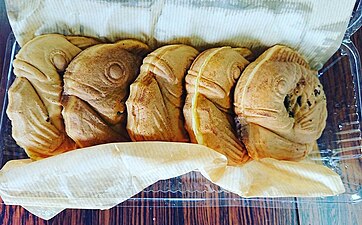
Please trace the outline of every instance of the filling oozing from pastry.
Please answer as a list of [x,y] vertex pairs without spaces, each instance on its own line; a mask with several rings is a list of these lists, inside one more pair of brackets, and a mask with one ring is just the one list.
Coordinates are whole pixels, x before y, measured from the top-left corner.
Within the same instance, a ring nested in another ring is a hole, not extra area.
[[306,88],[306,83],[304,79],[302,79],[296,84],[296,88],[294,89],[285,96],[284,101],[284,106],[288,113],[290,118],[295,118],[295,116],[301,112],[305,112],[306,110],[310,110],[316,104],[318,99],[321,98],[325,101],[325,96],[321,94],[324,92],[320,89],[323,87],[319,84],[314,87],[312,91],[311,88]]
[[266,51],[247,67],[239,80],[235,90],[235,111],[237,115],[237,128],[239,136],[246,147],[249,155],[254,159],[267,158],[269,157],[284,160],[301,160],[311,151],[315,142],[320,136],[325,126],[327,114],[326,101],[322,86],[317,76],[316,71],[310,69],[304,58],[292,49],[280,45],[276,45]]

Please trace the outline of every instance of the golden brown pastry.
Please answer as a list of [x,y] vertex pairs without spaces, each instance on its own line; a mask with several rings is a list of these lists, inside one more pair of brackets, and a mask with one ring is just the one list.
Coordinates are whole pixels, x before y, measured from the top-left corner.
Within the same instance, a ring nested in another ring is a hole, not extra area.
[[143,65],[141,66],[140,73],[136,80],[130,87],[130,96],[126,102],[128,114],[127,119],[127,129],[130,136],[133,141],[155,140],[160,141],[188,142],[189,138],[184,127],[184,121],[182,113],[182,108],[184,101],[184,95],[183,84],[186,73],[192,62],[199,52],[190,46],[182,45],[169,45],[160,48],[149,54],[143,61]]
[[[125,102],[128,96],[129,90],[129,86],[137,76],[143,57],[149,50],[148,46],[136,40],[125,40],[110,44],[99,44],[86,49],[77,56],[69,65],[64,75],[64,95],[77,97],[75,98],[66,98],[63,102],[64,109],[62,113],[63,115],[67,134],[76,142],[79,147],[83,147],[116,141],[125,141],[129,140],[126,130],[126,109]],[[118,134],[118,138],[110,131],[111,129]],[[96,137],[89,140],[85,137]],[[105,128],[106,124],[109,128]],[[84,106],[89,105],[89,107]]]
[[[69,42],[65,36],[57,34],[47,34],[35,38],[23,46],[17,55],[13,63],[14,68],[14,72],[17,77],[9,92],[9,103],[7,113],[12,123],[13,131],[13,137],[20,147],[24,148],[28,155],[34,159],[38,159],[76,148],[74,144],[65,134],[64,126],[61,114],[61,106],[60,101],[62,89],[62,83],[61,74],[65,69],[69,63],[81,50],[81,49]],[[32,113],[27,113],[33,104],[38,108],[31,109]],[[21,90],[21,94],[17,93],[17,90]],[[33,98],[29,98],[30,93]],[[37,135],[35,131],[39,131]]]
[[235,129],[233,118],[234,118],[232,100],[232,92],[237,80],[244,69],[249,63],[244,57],[250,56],[251,52],[244,48],[239,48],[223,47],[210,49],[203,52],[199,55],[193,63],[186,77],[186,83],[187,95],[183,111],[186,123],[186,128],[190,136],[192,142],[207,146],[227,156],[230,165],[240,164],[250,159],[242,143],[238,140]]
[[269,157],[284,160],[299,160],[305,157],[312,149],[315,142],[320,136],[326,124],[327,111],[326,108],[326,98],[316,72],[310,69],[307,63],[298,53],[287,47],[276,45],[266,51],[255,61],[246,68],[237,84],[235,91],[235,110],[240,127],[240,134],[250,156],[254,159]]
[[12,122],[12,135],[19,146],[23,147],[30,158],[35,159],[41,159],[52,155],[59,154],[70,149],[75,149],[75,144],[66,135],[62,130],[60,130],[50,121],[47,109],[41,100],[39,96],[29,81],[25,78],[20,77],[15,79],[15,80],[8,92],[9,98],[9,104],[7,109],[7,113]]
[[97,145],[97,144],[109,142],[116,142],[123,141],[127,140],[127,136],[120,134],[115,131],[105,122],[100,117],[87,103],[74,96],[63,96],[62,103],[64,107],[63,113],[66,122],[66,127],[67,131],[71,131],[72,136],[76,137],[76,141],[79,147]]

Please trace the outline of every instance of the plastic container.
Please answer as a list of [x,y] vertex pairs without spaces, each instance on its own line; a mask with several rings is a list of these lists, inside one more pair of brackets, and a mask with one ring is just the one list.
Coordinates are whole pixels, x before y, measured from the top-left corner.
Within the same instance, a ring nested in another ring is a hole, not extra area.
[[[322,157],[316,157],[310,154],[310,158],[336,171],[341,177],[346,189],[345,193],[338,196],[323,198],[242,198],[223,189],[205,179],[197,172],[190,173],[171,179],[157,182],[125,202],[116,207],[154,206],[166,207],[201,206],[238,206],[284,208],[297,208],[322,205],[326,207],[335,207],[341,205],[362,202],[362,147],[361,124],[362,102],[362,81],[361,62],[358,52],[350,39],[351,35],[362,26],[362,4],[360,0],[356,6],[341,47],[320,71],[319,75],[327,97],[328,117],[326,128],[318,142],[319,149]],[[1,168],[8,160],[27,158],[24,150],[17,146],[11,135],[11,124],[6,114],[7,103],[7,92],[15,77],[12,70],[12,62],[19,48],[12,33],[8,38],[0,87],[0,162]]]

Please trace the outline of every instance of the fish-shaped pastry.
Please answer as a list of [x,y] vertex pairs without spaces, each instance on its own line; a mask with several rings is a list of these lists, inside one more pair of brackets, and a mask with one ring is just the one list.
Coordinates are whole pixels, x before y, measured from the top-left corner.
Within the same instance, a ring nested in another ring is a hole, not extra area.
[[184,45],[167,45],[156,50],[148,55],[144,60],[137,78],[130,88],[130,96],[126,102],[128,114],[127,125],[127,129],[130,136],[133,141],[144,141],[149,140],[162,141],[189,142],[188,135],[184,127],[184,121],[182,111],[185,96],[184,83],[184,79],[188,69],[198,53],[197,49]]
[[327,114],[326,103],[326,98],[321,84],[317,76],[317,72],[310,69],[308,64],[301,55],[289,48],[281,45],[276,45],[266,51],[246,68],[238,82],[235,91],[235,111],[237,115],[237,120],[239,124],[239,131],[241,138],[247,149],[250,156],[254,159],[269,157],[284,160],[299,160],[304,158],[312,149],[315,142],[321,135],[326,123]]
[[[127,141],[129,138],[126,129],[126,120],[127,114],[125,102],[128,97],[129,91],[129,86],[136,78],[144,55],[148,53],[149,47],[145,44],[136,40],[123,40],[115,43],[105,44],[101,44],[90,47],[80,53],[69,65],[64,75],[64,97],[62,103],[64,107],[63,114],[67,134],[76,142],[78,147],[85,147],[93,145],[119,141]],[[115,133],[119,134],[117,139]],[[79,107],[83,105],[87,107]],[[108,126],[107,130],[104,126]]]
[[236,132],[233,119],[234,117],[232,99],[232,95],[236,82],[244,69],[250,62],[244,58],[251,56],[251,52],[248,49],[242,48],[220,47],[222,48],[214,48],[204,51],[196,58],[188,72],[186,79],[186,86],[187,94],[183,111],[186,123],[186,128],[190,136],[192,142],[204,145],[213,149],[227,156],[229,165],[239,164],[247,161],[250,159],[243,144],[239,141]]
[[71,96],[63,96],[62,103],[65,107],[64,106],[63,114],[65,115],[66,127],[67,130],[75,140],[77,143],[78,147],[92,146],[103,143],[123,141],[127,140],[127,137],[121,133],[117,133],[112,127],[107,124],[89,104],[75,96],[69,95]]
[[[27,43],[21,48],[13,62],[14,69],[14,73],[17,77],[8,92],[9,102],[7,113],[12,123],[12,135],[15,140],[26,152],[33,159],[39,159],[61,153],[68,150],[75,149],[75,144],[69,139],[65,133],[64,125],[61,112],[62,74],[72,59],[83,50],[65,36],[58,34],[48,34],[36,37]],[[73,36],[72,41],[82,39],[83,48],[99,42],[91,38]]]
[[23,77],[17,77],[14,81],[9,90],[9,104],[7,109],[7,113],[12,122],[12,135],[18,145],[24,149],[30,158],[37,160],[61,153],[68,150],[76,149],[75,143],[67,137],[65,131],[56,127],[51,121],[46,107],[38,94],[29,81]]

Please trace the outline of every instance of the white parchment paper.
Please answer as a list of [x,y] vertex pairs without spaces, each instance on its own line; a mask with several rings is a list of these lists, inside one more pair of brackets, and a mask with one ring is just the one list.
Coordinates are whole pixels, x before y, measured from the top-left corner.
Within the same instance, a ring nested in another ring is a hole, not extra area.
[[356,0],[286,0],[282,1],[268,0],[228,0],[224,1],[200,0],[125,0],[121,1],[113,0],[30,0],[26,1],[18,0],[5,0],[9,18],[14,33],[21,46],[35,36],[46,33],[56,33],[91,36],[111,41],[126,38],[135,38],[145,42],[154,48],[164,43],[182,43],[189,44],[202,49],[206,47],[226,45],[248,47],[259,52],[267,47],[277,44],[284,44],[297,50],[306,57],[314,68],[320,68],[334,53],[339,48]]

